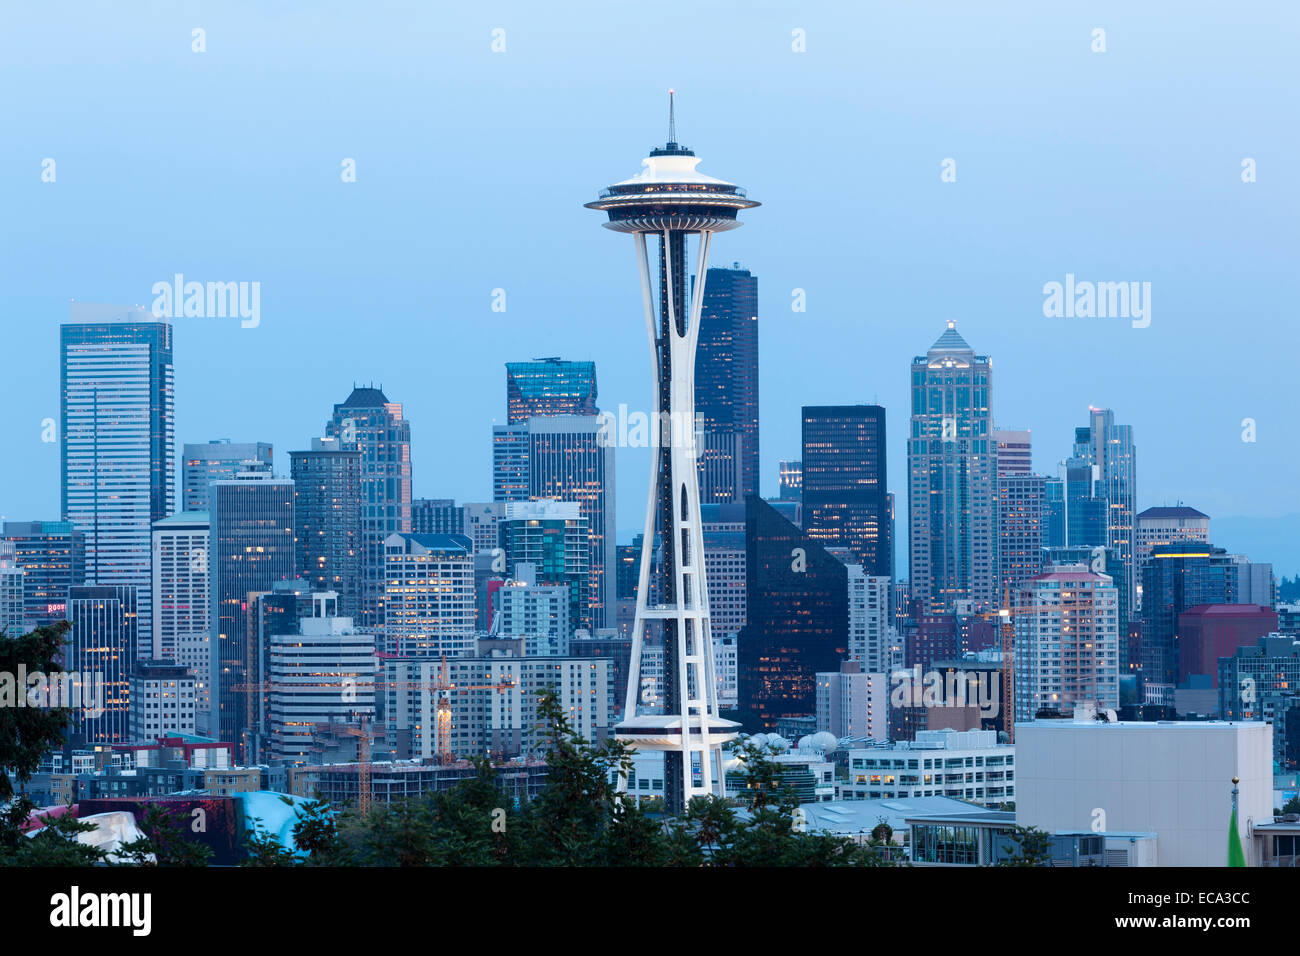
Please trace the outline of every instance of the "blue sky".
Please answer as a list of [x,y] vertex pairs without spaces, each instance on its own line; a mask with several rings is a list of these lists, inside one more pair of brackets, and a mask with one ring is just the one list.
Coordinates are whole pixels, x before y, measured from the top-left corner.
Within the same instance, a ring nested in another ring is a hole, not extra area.
[[[0,314],[11,414],[0,417],[0,514],[17,520],[58,514],[58,445],[41,443],[41,419],[58,416],[57,328],[72,299],[149,305],[152,284],[180,272],[192,280],[261,282],[261,326],[247,330],[231,319],[176,319],[178,441],[270,440],[285,471],[289,449],[305,447],[355,382],[379,381],[412,421],[415,494],[481,501],[490,496],[490,425],[504,417],[504,362],[549,354],[597,361],[601,406],[645,408],[652,387],[631,244],[582,207],[602,186],[630,175],[665,132],[665,90],[677,88],[679,138],[702,156],[701,170],[742,184],[764,205],[714,243],[714,263],[741,262],[759,275],[763,491],[774,492],[777,459],[798,456],[800,405],[877,400],[889,409],[891,485],[902,505],[908,364],[953,320],[973,347],[995,359],[994,411],[1000,426],[1033,429],[1036,468],[1054,471],[1091,405],[1112,407],[1137,433],[1140,506],[1186,501],[1219,518],[1293,515],[1300,429],[1292,410],[1297,301],[1297,45],[1300,17],[1295,4],[1126,3],[748,2],[564,3],[9,3],[0,20]],[[1070,273],[1082,280],[1151,282],[1151,321],[1043,317],[1043,285]],[[619,451],[619,538],[640,529],[645,498],[645,450]],[[1253,557],[1300,571],[1300,551],[1288,539]],[[56,160],[57,182],[41,182],[42,159]],[[807,312],[791,312],[792,289],[806,290]],[[357,182],[341,182],[343,159],[356,159]],[[941,182],[943,159],[956,160],[957,182]],[[206,30],[206,53],[191,51],[193,28]],[[1256,160],[1257,182],[1240,180],[1245,157]],[[1257,441],[1242,442],[1242,419],[1256,420]],[[506,312],[491,311],[495,288],[506,289]],[[1092,53],[1094,28],[1105,29],[1106,52]],[[505,53],[491,52],[495,28],[505,30]],[[806,53],[792,51],[793,30],[804,30]]]

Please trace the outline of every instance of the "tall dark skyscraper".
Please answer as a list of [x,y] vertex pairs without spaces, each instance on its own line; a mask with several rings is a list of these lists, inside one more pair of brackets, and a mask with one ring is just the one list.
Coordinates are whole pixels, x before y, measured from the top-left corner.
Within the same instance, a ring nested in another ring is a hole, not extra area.
[[290,452],[291,471],[295,492],[295,570],[317,590],[335,591],[338,595],[338,616],[352,617],[359,614],[361,573],[361,452],[352,450],[342,450],[338,438],[313,439],[311,450]]
[[521,422],[535,416],[578,415],[597,415],[597,386],[595,364],[589,361],[564,361],[556,356],[525,362],[506,363],[507,411],[507,423]]
[[209,485],[210,522],[208,567],[211,578],[210,590],[212,639],[210,644],[213,732],[222,740],[236,744],[240,760],[247,757],[246,733],[254,709],[246,686],[254,681],[256,649],[249,640],[249,600],[252,593],[272,590],[276,582],[294,579],[294,482],[259,472],[248,472],[227,480],[218,480]]
[[60,327],[61,379],[62,516],[85,536],[85,583],[105,586],[128,585],[136,588],[140,633],[151,633],[151,564],[152,522],[171,514],[176,504],[176,456],[172,326],[137,307],[72,303],[69,321]]
[[354,615],[360,628],[374,631],[384,625],[383,606],[385,591],[384,541],[391,533],[410,533],[412,521],[412,469],[410,453],[410,424],[403,419],[402,404],[389,401],[381,390],[373,387],[356,387],[344,403],[334,405],[334,414],[327,426],[327,436],[339,439],[342,449],[361,452],[361,588],[359,612]]
[[89,683],[101,688],[97,702],[102,708],[102,714],[88,713],[84,707],[76,712],[77,721],[72,731],[90,744],[126,743],[130,738],[130,710],[129,683],[138,655],[138,594],[134,585],[82,586],[70,588],[68,595],[68,619],[71,625],[64,650],[64,669],[79,672],[83,696]]
[[1231,561],[1224,550],[1205,543],[1188,541],[1154,546],[1150,557],[1143,570],[1142,633],[1141,643],[1143,703],[1172,706],[1180,666],[1178,632],[1179,615],[1193,607],[1232,603]]
[[[951,323],[925,355],[914,358],[911,365],[911,426],[908,440],[909,508],[909,557],[911,594],[919,613],[941,613],[952,608],[955,601],[973,601],[978,609],[993,607],[998,599],[997,532],[997,451],[992,422],[992,362],[987,356],[977,355]],[[807,484],[807,463],[805,455],[805,497]]]
[[893,577],[893,551],[887,481],[885,409],[878,405],[850,405],[846,406],[806,406],[802,411],[802,494],[804,527],[809,537],[826,547],[847,548],[868,575]]
[[779,718],[807,715],[816,711],[816,673],[839,670],[840,662],[848,657],[849,611],[847,566],[756,495],[746,500],[746,623],[738,639],[738,708],[766,731],[774,730]]
[[[758,325],[757,277],[737,263],[730,268],[709,268],[706,275],[695,366],[695,411],[705,433],[702,459],[706,462],[729,451],[739,459],[735,465],[738,477],[734,494],[727,496],[728,483],[706,480],[701,489],[701,503],[741,502],[748,495],[759,494],[760,459],[759,432]],[[723,436],[739,436],[738,448],[732,449],[732,441]]]

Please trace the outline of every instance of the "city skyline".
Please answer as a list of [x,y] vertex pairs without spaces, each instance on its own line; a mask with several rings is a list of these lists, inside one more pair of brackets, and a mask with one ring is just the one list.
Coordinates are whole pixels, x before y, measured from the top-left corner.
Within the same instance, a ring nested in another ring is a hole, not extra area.
[[[1238,929],[1287,917],[1235,869],[1300,867],[1300,449],[1282,373],[1264,366],[1300,338],[1295,123],[1300,5],[1275,3],[1223,11],[1119,0],[709,2],[438,5],[169,0],[138,7],[51,0],[0,16],[0,198],[5,377],[16,406],[0,423],[8,467],[0,478],[0,862],[70,889],[13,905],[52,927],[196,926],[189,877],[209,868],[323,868],[637,869],[899,868],[880,901],[929,911],[973,878],[1025,905],[1014,867],[1055,899],[1077,879],[1092,887],[1080,927]],[[1150,867],[1226,867],[1179,877],[1162,893]],[[147,888],[102,892],[86,865]]]
[[[1211,108],[1194,110],[1177,82],[1204,42],[1229,61],[1244,54],[1232,31],[1163,38],[1152,15],[1110,8],[1096,15],[1109,28],[1110,50],[1091,53],[1087,25],[1058,12],[990,22],[1030,58],[1059,65],[1045,91],[1020,91],[1012,67],[967,75],[992,40],[960,44],[949,67],[892,11],[874,21],[810,10],[801,26],[764,11],[730,24],[745,83],[702,73],[685,53],[669,55],[661,81],[612,77],[609,92],[581,88],[569,72],[513,101],[521,76],[554,58],[603,63],[581,31],[557,32],[527,11],[504,19],[506,53],[492,54],[488,25],[458,12],[448,27],[466,43],[418,66],[418,42],[399,41],[391,56],[432,83],[461,71],[482,89],[446,104],[440,121],[464,131],[472,182],[511,181],[504,195],[475,193],[484,221],[505,221],[507,202],[524,215],[510,231],[474,229],[475,259],[437,239],[420,239],[418,259],[386,242],[370,253],[330,234],[368,235],[380,214],[404,237],[427,215],[399,208],[416,153],[445,171],[440,151],[369,126],[351,107],[408,96],[381,78],[349,75],[345,129],[295,143],[280,131],[258,133],[260,165],[239,165],[240,183],[177,149],[203,137],[185,110],[162,149],[176,169],[162,172],[131,140],[134,124],[112,134],[117,152],[88,153],[21,104],[10,131],[21,154],[3,160],[16,217],[33,224],[32,244],[9,243],[1,277],[10,291],[12,349],[33,359],[12,369],[18,391],[34,396],[32,415],[0,424],[0,437],[28,466],[4,478],[0,496],[8,520],[51,520],[57,454],[39,440],[43,418],[58,418],[51,331],[65,319],[68,298],[150,304],[153,284],[180,273],[197,281],[260,281],[260,324],[244,329],[238,319],[175,319],[178,444],[225,436],[275,445],[277,474],[288,474],[287,453],[320,432],[320,412],[352,382],[380,382],[413,424],[414,495],[481,500],[492,464],[477,437],[488,422],[504,423],[498,388],[502,364],[548,354],[598,364],[604,408],[650,405],[635,337],[636,291],[619,282],[627,257],[592,238],[568,205],[602,177],[606,157],[643,151],[657,136],[663,89],[678,87],[681,139],[705,148],[720,168],[743,168],[772,213],[733,241],[725,256],[760,278],[763,494],[775,495],[775,461],[798,455],[799,406],[879,401],[888,411],[888,434],[904,434],[907,386],[898,369],[950,317],[998,363],[997,428],[1032,428],[1038,473],[1069,453],[1070,434],[1089,405],[1114,409],[1144,448],[1138,508],[1186,502],[1223,521],[1294,514],[1283,479],[1293,468],[1294,444],[1263,376],[1252,374],[1259,340],[1292,334],[1274,321],[1276,301],[1294,300],[1293,241],[1283,229],[1296,198],[1279,173],[1296,133],[1280,123],[1258,131],[1254,111],[1277,113],[1275,50],[1251,48],[1253,74],[1212,95]],[[309,84],[316,67],[249,35],[267,14],[242,8],[207,12],[208,60],[183,45],[148,62],[160,110],[174,94],[204,100],[195,66],[235,81],[241,63],[273,50]],[[1045,318],[1042,287],[1065,279],[1152,282],[1155,303],[1149,328],[1111,319]],[[83,29],[57,41],[86,62],[47,86],[58,105],[80,78],[110,91],[119,82],[88,42],[130,50],[190,23],[90,16]],[[1167,117],[1118,100],[1109,119],[1134,165],[1116,166],[1114,145],[1087,128],[1042,121],[1045,95],[1150,88],[1158,82],[1176,106]],[[132,225],[108,247],[92,238],[48,257],[56,230],[87,204],[92,218],[131,220],[110,182],[148,209],[178,203],[210,226],[210,240],[191,240],[170,222]],[[835,205],[800,202],[800,177],[891,183],[852,198],[853,211],[889,226],[889,243],[839,224]],[[1221,400],[1188,416],[1182,382],[1202,352],[1215,354],[1228,387]],[[620,450],[620,527],[632,531],[644,489],[644,449]],[[306,255],[283,259],[246,225],[322,230],[302,243]],[[31,49],[14,49],[8,61],[40,77],[52,37],[17,13],[17,33],[36,31]],[[999,131],[976,131],[951,106],[985,100],[1007,105]],[[1252,539],[1219,536],[1224,546],[1269,557],[1283,575],[1300,571],[1300,551],[1262,553]],[[312,38],[326,42],[355,25],[364,33],[393,25],[378,13],[373,20],[321,23]],[[870,70],[868,92],[815,101],[855,69]],[[535,169],[516,162],[515,136],[540,145],[568,138],[578,149],[533,150]],[[993,230],[986,249],[934,236],[931,223],[962,234]],[[275,105],[297,104],[300,88],[277,73],[268,79]],[[973,15],[958,11],[933,26],[946,41],[970,29]],[[553,223],[565,252],[538,249],[533,217]],[[853,47],[884,30],[880,63],[862,67]],[[394,358],[389,343],[436,333],[436,346]],[[904,487],[902,445],[894,441],[889,486],[897,496]],[[317,339],[347,336],[345,352],[302,341],[307,326]],[[588,132],[571,117],[595,110],[608,120]],[[1259,161],[1258,182],[1240,181],[1242,157]],[[756,122],[757,110],[792,116],[787,127]],[[1185,162],[1165,162],[1165,141],[1186,145]],[[465,448],[465,461],[450,468],[435,449]],[[40,158],[58,161],[57,181],[40,182]],[[997,210],[1034,198],[1014,224]],[[339,163],[355,158],[357,182],[340,182]],[[791,51],[794,27],[808,31],[807,53]],[[241,252],[219,251],[231,228],[241,235]],[[499,332],[505,348],[481,348],[483,330]],[[1244,418],[1258,422],[1258,441],[1242,442]],[[438,217],[471,215],[458,197]],[[956,182],[941,181],[944,159],[956,159]],[[794,289],[805,291],[807,312],[791,311]],[[495,289],[505,290],[506,312],[491,311]],[[450,389],[458,396],[453,415],[440,410]],[[625,110],[603,111],[604,97],[618,98]],[[285,217],[312,202],[300,226]],[[1070,355],[1046,371],[1040,356]]]

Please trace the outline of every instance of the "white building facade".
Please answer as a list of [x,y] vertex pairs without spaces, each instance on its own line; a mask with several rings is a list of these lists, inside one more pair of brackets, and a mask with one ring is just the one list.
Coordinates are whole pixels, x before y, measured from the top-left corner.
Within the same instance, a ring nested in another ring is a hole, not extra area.
[[839,799],[904,799],[937,796],[958,798],[994,807],[1016,800],[1016,747],[998,743],[996,731],[925,730],[916,732],[916,739],[876,748],[850,750],[848,756],[848,781],[839,786]]
[[1255,843],[1248,837],[1254,824],[1273,822],[1272,725],[1264,722],[1103,722],[1086,715],[1081,720],[1061,719],[1017,723],[1015,738],[1019,766],[1016,823],[1054,831],[1155,832],[1160,866],[1226,866],[1233,777],[1239,778],[1238,826],[1247,865],[1259,865]]

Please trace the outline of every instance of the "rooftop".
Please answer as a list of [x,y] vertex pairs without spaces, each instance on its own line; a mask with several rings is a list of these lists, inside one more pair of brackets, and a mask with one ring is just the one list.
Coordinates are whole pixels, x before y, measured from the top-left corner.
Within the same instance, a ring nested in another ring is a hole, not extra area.
[[1148,519],[1173,518],[1202,518],[1208,520],[1209,516],[1194,508],[1183,506],[1176,506],[1172,507],[1151,507],[1137,514],[1137,520]]

